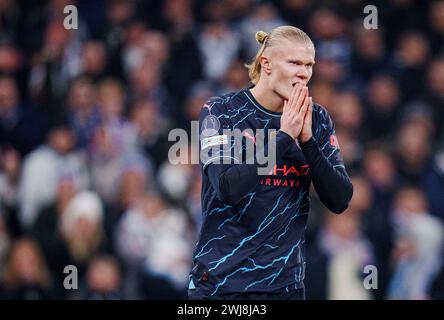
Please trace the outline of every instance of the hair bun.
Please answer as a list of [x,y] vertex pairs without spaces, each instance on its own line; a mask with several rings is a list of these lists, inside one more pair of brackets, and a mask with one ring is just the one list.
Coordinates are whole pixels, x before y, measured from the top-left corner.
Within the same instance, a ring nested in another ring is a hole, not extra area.
[[256,31],[255,37],[256,39],[261,45],[264,44],[265,41],[268,36],[268,33],[267,33],[263,31],[258,31],[257,33]]

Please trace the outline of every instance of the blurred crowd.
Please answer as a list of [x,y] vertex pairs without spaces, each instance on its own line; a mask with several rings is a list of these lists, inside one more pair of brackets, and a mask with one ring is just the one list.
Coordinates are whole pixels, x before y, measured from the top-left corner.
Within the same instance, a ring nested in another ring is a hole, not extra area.
[[[306,286],[308,299],[444,299],[444,220],[444,1],[389,0],[373,2],[378,10],[378,29],[364,30],[364,1],[354,0],[327,1],[297,0],[166,0],[162,1],[84,0],[13,1],[0,0],[0,299],[185,299],[192,255],[202,220],[200,198],[201,182],[199,165],[171,164],[168,160],[168,132],[175,127],[190,130],[190,121],[197,120],[201,107],[209,97],[251,86],[245,66],[259,49],[253,34],[259,30],[269,31],[276,26],[290,24],[305,30],[316,45],[316,63],[309,89],[316,103],[323,105],[332,115],[343,156],[354,185],[354,195],[347,212],[338,216],[326,211],[313,192],[307,236]],[[78,30],[64,29],[64,7],[71,4],[79,10]],[[73,264],[78,270],[78,290],[67,290],[64,269]],[[367,265],[377,266],[377,276],[371,291],[363,287]]]

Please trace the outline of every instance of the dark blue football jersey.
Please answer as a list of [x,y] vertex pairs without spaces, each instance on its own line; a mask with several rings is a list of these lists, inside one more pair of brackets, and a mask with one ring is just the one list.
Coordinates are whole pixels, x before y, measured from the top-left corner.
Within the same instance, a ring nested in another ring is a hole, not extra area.
[[[279,162],[274,165],[270,173],[261,177],[256,187],[235,205],[229,205],[220,200],[207,175],[207,167],[220,165],[224,159],[236,165],[236,157],[222,149],[233,148],[235,143],[243,143],[238,149],[245,153],[255,139],[255,135],[245,134],[242,142],[227,138],[224,134],[223,129],[252,129],[254,133],[258,128],[271,132],[279,130],[281,113],[273,112],[266,109],[255,100],[249,89],[210,99],[203,107],[200,114],[200,148],[202,152],[211,149],[210,153],[201,158],[203,223],[194,254],[193,266],[190,276],[190,289],[200,290],[204,295],[216,297],[222,294],[254,292],[272,292],[287,291],[302,288],[305,268],[304,243],[304,232],[306,228],[309,209],[310,168],[297,142],[290,147]],[[323,153],[334,167],[344,167],[331,119],[327,111],[319,105],[313,104],[313,135]],[[214,151],[220,145],[220,151]],[[270,135],[265,134],[266,141]]]

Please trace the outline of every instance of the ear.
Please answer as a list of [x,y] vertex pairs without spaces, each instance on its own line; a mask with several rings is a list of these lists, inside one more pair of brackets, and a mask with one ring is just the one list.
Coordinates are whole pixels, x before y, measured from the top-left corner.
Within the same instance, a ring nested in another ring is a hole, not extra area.
[[260,58],[261,67],[268,76],[271,72],[271,63],[268,57],[264,55],[263,54]]

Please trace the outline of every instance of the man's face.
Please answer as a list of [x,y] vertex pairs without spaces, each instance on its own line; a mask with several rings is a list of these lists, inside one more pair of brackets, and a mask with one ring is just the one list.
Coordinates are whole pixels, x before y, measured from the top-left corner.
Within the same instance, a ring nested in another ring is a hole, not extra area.
[[312,75],[313,67],[315,60],[315,52],[313,47],[310,47],[300,41],[282,40],[278,46],[270,47],[270,51],[265,55],[268,56],[268,63],[266,62],[264,66],[268,71],[268,80],[270,86],[273,91],[284,99],[288,100],[293,86],[297,84],[307,85]]

